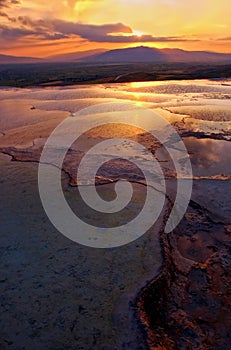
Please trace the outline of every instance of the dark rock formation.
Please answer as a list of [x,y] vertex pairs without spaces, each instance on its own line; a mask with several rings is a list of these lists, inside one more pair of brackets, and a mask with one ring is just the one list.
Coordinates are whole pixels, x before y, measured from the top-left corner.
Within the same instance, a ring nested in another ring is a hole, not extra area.
[[189,209],[183,220],[175,232],[167,235],[162,232],[161,237],[165,262],[159,276],[141,291],[137,301],[138,310],[141,321],[146,330],[149,347],[153,350],[192,350],[196,349],[207,350],[214,350],[220,348],[226,350],[230,349],[230,337],[229,330],[231,326],[231,314],[230,310],[231,300],[231,274],[230,240],[231,226],[215,219],[207,209],[191,201]]

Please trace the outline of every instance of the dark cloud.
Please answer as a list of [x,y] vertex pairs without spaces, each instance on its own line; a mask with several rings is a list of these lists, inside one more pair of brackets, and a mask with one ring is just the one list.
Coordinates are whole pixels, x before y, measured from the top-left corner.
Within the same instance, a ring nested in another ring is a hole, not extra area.
[[20,4],[20,1],[18,0],[0,0],[0,8],[8,8],[12,6],[12,5],[16,5]]
[[0,29],[3,36],[7,34],[9,38],[11,30],[12,32],[12,38],[16,33],[16,37],[23,36],[30,35],[32,34],[38,37],[50,40],[55,40],[77,36],[85,40],[93,42],[102,42],[123,43],[168,42],[187,41],[187,39],[180,37],[157,37],[150,35],[137,36],[132,34],[132,29],[128,26],[121,23],[98,25],[85,24],[77,22],[71,22],[57,19],[51,20],[33,20],[29,17],[25,16],[20,16],[16,19],[7,18],[12,21],[16,21],[19,27],[18,29],[9,27],[9,28]]
[[0,15],[1,17],[5,17],[8,18],[9,16],[4,12],[0,11]]
[[[52,23],[53,29],[57,32],[61,33],[64,35],[77,35],[85,39],[95,42],[110,42],[119,43],[142,42],[153,42],[178,41],[182,41],[187,40],[180,37],[155,37],[151,35],[144,35],[142,36],[132,35],[132,29],[129,27],[121,23],[104,25],[90,25],[78,23],[69,22],[60,20],[54,20]],[[128,34],[130,35],[123,35]]]
[[[12,31],[12,37],[15,32],[19,33],[21,32],[23,37],[27,32],[36,36],[42,37],[45,39],[55,40],[63,38],[67,38],[75,35],[87,40],[94,41],[103,42],[109,33],[124,33],[128,34],[132,32],[131,28],[121,23],[114,24],[94,25],[70,22],[56,19],[57,20],[39,20],[33,21],[30,17],[26,16],[19,16],[16,20],[19,27],[17,31],[15,31],[15,28],[7,27],[9,28],[4,27],[4,31],[0,29],[3,36],[7,32],[9,37],[10,31]],[[9,16],[4,13],[4,16],[10,20]]]
[[117,32],[126,33],[130,33],[132,32],[131,28],[121,23],[114,24],[96,25],[89,25],[87,24],[70,22],[56,19],[54,20],[42,20],[42,19],[34,21],[30,17],[26,16],[19,16],[17,19],[18,23],[23,26],[32,28],[36,31],[42,31],[40,30],[58,32],[59,34],[68,35],[76,35],[84,37],[82,38],[90,39],[90,37],[97,38],[103,37],[109,33],[119,33]]
[[0,8],[8,7],[8,1],[6,0],[0,0]]
[[15,39],[26,36],[34,34],[34,31],[29,30],[21,28],[10,28],[6,26],[2,25],[0,25],[0,33],[1,37],[2,37],[8,40],[11,39]]
[[60,20],[54,20],[52,23],[53,30],[64,35],[77,35],[83,38],[91,41],[100,42],[107,42],[108,38],[110,37],[110,33],[121,33],[128,34],[132,33],[132,29],[129,27],[121,23],[113,24],[97,25],[93,25],[78,23],[69,22]]
[[0,17],[5,17],[6,18],[11,22],[16,22],[17,21],[15,17],[11,17],[5,12],[0,11]]

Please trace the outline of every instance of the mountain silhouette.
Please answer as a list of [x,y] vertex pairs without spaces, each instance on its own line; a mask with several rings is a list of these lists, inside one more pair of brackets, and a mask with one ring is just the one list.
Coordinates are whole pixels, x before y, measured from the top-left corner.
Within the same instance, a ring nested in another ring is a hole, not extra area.
[[202,62],[211,63],[231,63],[231,54],[220,53],[205,51],[186,51],[178,48],[174,49],[164,48],[166,49],[160,49],[143,46],[138,47],[117,49],[113,50],[98,49],[81,52],[74,52],[51,56],[43,59],[30,57],[23,57],[4,55],[0,54],[0,64],[4,64],[11,63],[15,64],[20,63],[24,63],[69,62],[114,63],[132,63],[137,62],[141,63],[170,62],[177,62],[204,63]]

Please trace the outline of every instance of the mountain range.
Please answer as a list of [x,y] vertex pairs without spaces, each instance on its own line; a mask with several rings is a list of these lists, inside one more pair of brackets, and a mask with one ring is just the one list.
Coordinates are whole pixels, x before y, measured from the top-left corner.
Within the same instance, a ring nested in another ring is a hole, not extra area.
[[101,49],[82,52],[75,52],[59,55],[50,56],[42,59],[30,57],[25,57],[4,55],[0,54],[0,64],[36,63],[66,62],[73,62],[112,63],[147,62],[151,63],[160,62],[186,62],[227,63],[231,63],[231,54],[227,54],[205,51],[187,51],[179,49],[161,49],[139,46],[139,47],[110,50]]
[[43,59],[35,58],[31,57],[13,56],[8,55],[0,54],[0,64],[12,64],[33,63],[39,63],[43,62]]

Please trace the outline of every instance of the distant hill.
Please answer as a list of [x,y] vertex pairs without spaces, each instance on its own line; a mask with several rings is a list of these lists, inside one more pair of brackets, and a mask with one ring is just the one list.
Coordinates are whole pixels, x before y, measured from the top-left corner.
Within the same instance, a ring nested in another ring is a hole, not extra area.
[[213,63],[218,62],[231,62],[231,54],[226,54],[213,52],[203,51],[186,51],[179,49],[161,49],[160,51],[163,53],[166,58],[167,61],[174,62],[209,62]]
[[87,58],[87,61],[98,62],[112,63],[131,62],[209,62],[231,62],[231,54],[227,54],[211,52],[203,51],[186,51],[178,49],[159,49],[142,46],[138,47],[112,50],[107,51],[98,55],[91,56]]
[[139,47],[119,49],[106,51],[105,49],[99,49],[82,52],[76,52],[51,56],[43,59],[28,57],[23,57],[11,56],[0,54],[0,64],[9,64],[32,63],[48,63],[69,62],[102,63],[132,63],[136,62],[143,63],[147,62],[151,63],[160,62],[184,62],[193,63],[197,62],[204,63],[202,62],[211,63],[231,63],[231,54],[227,54],[204,51],[187,51],[179,49],[161,49],[139,46]]
[[12,64],[35,63],[39,63],[44,61],[42,59],[29,57],[13,56],[0,54],[0,64]]
[[106,51],[105,49],[95,49],[97,50],[92,50],[81,52],[76,52],[64,54],[49,56],[43,59],[30,57],[12,56],[8,55],[0,54],[0,64],[17,64],[38,63],[42,63],[63,62],[76,62],[81,61],[81,62],[85,60],[85,58],[91,57],[93,58],[94,56]]
[[114,62],[118,63],[123,62],[157,62],[166,61],[166,58],[164,54],[159,50],[158,49],[141,46],[139,47],[131,48],[119,49],[107,51],[98,55],[94,55],[94,57],[90,57],[89,56],[88,61],[90,61],[93,59],[94,62]]
[[94,49],[96,50],[91,50],[80,52],[75,52],[63,54],[56,55],[50,56],[44,59],[44,61],[49,62],[69,62],[84,61],[86,57],[87,58],[92,57],[92,58],[96,55],[98,55],[106,51],[105,49]]

